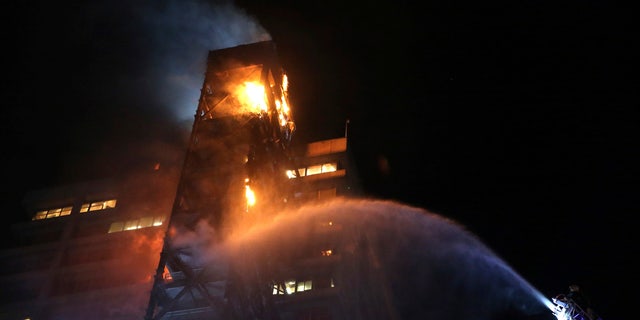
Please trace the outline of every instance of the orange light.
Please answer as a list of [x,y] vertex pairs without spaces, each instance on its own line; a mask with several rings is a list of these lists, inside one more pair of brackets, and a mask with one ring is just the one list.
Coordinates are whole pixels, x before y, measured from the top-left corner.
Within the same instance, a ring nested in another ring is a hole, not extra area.
[[237,87],[236,96],[240,101],[242,105],[248,108],[250,112],[259,113],[263,111],[267,111],[267,105],[265,99],[265,91],[264,87],[260,84],[253,82],[246,82]]
[[255,193],[254,192],[249,185],[245,185],[245,194],[247,201],[247,206],[251,206],[255,205],[256,201]]
[[168,281],[172,281],[173,279],[171,274],[166,266],[164,268],[163,276],[162,274],[163,279],[167,280]]

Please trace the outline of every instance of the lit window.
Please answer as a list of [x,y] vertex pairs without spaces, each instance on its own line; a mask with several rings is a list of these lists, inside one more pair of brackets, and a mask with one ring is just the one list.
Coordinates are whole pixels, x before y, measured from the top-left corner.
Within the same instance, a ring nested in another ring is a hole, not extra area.
[[274,284],[272,294],[275,295],[280,295],[284,294],[284,290],[282,285],[280,284]]
[[337,163],[327,163],[322,165],[322,173],[330,172],[334,172],[337,171]]
[[309,175],[313,175],[322,173],[322,165],[315,165],[307,168],[307,176]]
[[112,223],[109,229],[108,233],[118,232],[123,231],[124,225],[124,223],[122,222],[115,222],[113,223]]
[[138,219],[129,220],[124,222],[123,221],[113,222],[110,227],[108,233],[120,232],[123,231],[134,230],[143,228],[159,226],[163,224],[163,216],[156,216],[154,217],[145,217]]
[[70,215],[72,210],[72,206],[67,206],[69,207],[58,208],[46,210],[42,210],[35,213],[37,214],[31,219],[34,220],[38,220],[52,218]]
[[299,283],[298,281],[296,293],[297,292],[307,291],[312,289],[312,281],[310,280],[305,280],[307,281],[301,281]]
[[70,205],[69,207],[65,207],[61,209],[60,216],[66,216],[71,214],[72,208]]
[[299,281],[293,280],[288,280],[281,284],[274,284],[272,292],[273,295],[282,295],[286,294],[288,295],[293,294],[299,292],[308,291],[312,289],[312,280]]
[[[327,163],[315,165],[310,166],[306,168],[299,168],[298,170],[300,177],[308,176],[313,175],[324,173],[332,172],[336,172],[338,168],[338,162],[333,162],[331,163]],[[295,178],[296,176],[294,170],[289,170],[285,172],[288,178]]]
[[332,251],[331,249],[326,249],[328,250],[322,250],[321,252],[323,257],[324,256],[331,256],[333,252]]
[[44,211],[38,211],[32,220],[39,220],[44,219],[46,218],[47,210],[42,210]]
[[163,217],[161,216],[156,216],[155,218],[154,216],[153,226],[159,226],[163,224]]
[[285,282],[285,291],[288,295],[289,294],[295,293],[296,285],[296,281],[294,280],[290,280]]
[[138,226],[139,228],[143,228],[150,227],[153,225],[153,217],[143,217],[145,218],[141,218],[139,223]]
[[57,209],[53,209],[48,211],[46,218],[52,218],[60,216],[61,209],[59,208]]
[[138,228],[138,225],[139,221],[137,218],[136,220],[132,220],[126,221],[124,226],[124,230],[133,230]]
[[81,209],[80,207],[80,212],[83,213],[90,211],[95,211],[107,209],[111,208],[115,208],[117,200],[116,199],[112,199],[110,200],[93,202],[89,203],[82,204]]

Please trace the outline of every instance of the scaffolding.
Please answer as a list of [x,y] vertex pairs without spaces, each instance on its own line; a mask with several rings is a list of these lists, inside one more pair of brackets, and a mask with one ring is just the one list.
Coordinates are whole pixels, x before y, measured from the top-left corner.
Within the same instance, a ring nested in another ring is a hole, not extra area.
[[295,127],[289,107],[286,76],[278,61],[274,43],[270,40],[209,52],[207,68],[177,191],[163,247],[155,274],[145,317],[146,320],[175,319],[226,319],[230,318],[226,295],[229,264],[221,259],[205,259],[187,245],[181,245],[173,236],[182,232],[195,231],[202,222],[213,227],[214,235],[208,241],[221,243],[234,229],[286,203],[291,194],[290,181],[283,172],[295,168],[289,148]]

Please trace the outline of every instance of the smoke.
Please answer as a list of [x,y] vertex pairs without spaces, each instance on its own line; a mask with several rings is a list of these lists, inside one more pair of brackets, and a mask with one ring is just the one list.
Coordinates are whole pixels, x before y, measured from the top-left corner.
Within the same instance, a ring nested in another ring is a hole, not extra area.
[[[244,282],[251,282],[252,268],[257,265],[269,265],[272,270],[291,270],[304,255],[313,254],[314,242],[319,241],[340,256],[340,261],[333,271],[341,275],[335,286],[342,287],[341,299],[346,305],[344,312],[363,315],[368,308],[384,308],[380,312],[389,315],[381,318],[415,319],[517,319],[549,311],[540,299],[540,293],[528,283],[479,239],[456,222],[425,210],[389,201],[357,199],[340,199],[323,204],[310,206],[283,214],[250,230],[239,231],[224,247]],[[317,238],[320,226],[329,220],[340,232],[329,237]],[[305,270],[298,270],[288,276],[299,276]],[[282,278],[283,274],[271,274]]]
[[[152,166],[157,162],[163,165],[180,165],[196,110],[206,68],[208,51],[271,39],[269,35],[256,20],[234,5],[233,1],[181,0],[161,0],[157,1],[92,1],[73,9],[74,28],[67,37],[76,39],[74,51],[83,53],[83,60],[68,62],[77,74],[73,79],[83,79],[74,102],[81,106],[78,115],[83,118],[71,124],[77,127],[73,136],[64,139],[77,141],[78,146],[66,147],[58,176],[62,179],[75,176],[82,180],[111,175],[122,175]],[[85,135],[92,138],[89,143]]]
[[[206,59],[209,51],[271,39],[267,31],[253,18],[231,1],[181,0],[163,0],[159,1],[128,2],[114,6],[112,2],[95,3],[89,8],[92,20],[99,19],[90,23],[94,28],[93,34],[101,39],[101,50],[111,51],[117,55],[124,55],[132,60],[126,64],[131,68],[122,70],[118,85],[124,90],[131,88],[144,95],[144,99],[151,99],[153,104],[168,109],[178,120],[191,120],[195,112],[206,68]],[[101,21],[107,24],[108,31],[103,25]]]

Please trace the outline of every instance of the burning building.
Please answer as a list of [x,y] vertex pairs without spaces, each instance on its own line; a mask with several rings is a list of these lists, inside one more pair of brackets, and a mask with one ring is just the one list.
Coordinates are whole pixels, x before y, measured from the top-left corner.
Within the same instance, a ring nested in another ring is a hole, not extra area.
[[[145,319],[215,319],[246,318],[251,316],[239,312],[272,295],[262,296],[263,288],[271,283],[273,279],[262,278],[251,283],[251,293],[240,294],[241,288],[238,282],[232,280],[235,270],[233,262],[223,258],[205,259],[200,249],[194,249],[190,243],[181,244],[171,235],[196,231],[203,222],[212,227],[213,235],[205,247],[209,248],[275,216],[279,212],[312,202],[343,195],[354,195],[357,191],[357,182],[350,168],[346,137],[311,143],[301,152],[291,145],[295,128],[288,96],[288,79],[278,61],[274,43],[267,41],[210,52],[207,68],[184,165],[171,217],[171,223],[157,269]],[[261,316],[275,312],[263,310]]]
[[[359,193],[358,182],[349,160],[347,136],[310,143],[296,143],[293,139],[295,127],[288,95],[288,79],[278,60],[275,44],[269,40],[210,52],[204,81],[182,167],[174,172],[167,172],[157,167],[134,177],[120,177],[35,191],[25,197],[25,206],[32,221],[15,225],[16,247],[1,251],[2,265],[0,283],[4,288],[0,317],[10,319],[67,319],[99,315],[100,319],[224,319],[262,317],[297,318],[301,312],[310,315],[327,316],[334,312],[319,303],[336,296],[330,289],[336,287],[326,262],[337,257],[330,247],[323,246],[318,254],[326,259],[312,268],[318,272],[305,273],[306,278],[293,280],[280,273],[261,273],[259,278],[247,277],[246,267],[227,254],[211,255],[211,249],[230,241],[235,235],[271,219],[281,212],[294,209],[304,204]],[[285,296],[300,299],[302,292],[320,291],[325,300],[304,304],[283,303]],[[207,238],[198,242],[184,240],[185,235],[196,234],[207,229]]]

